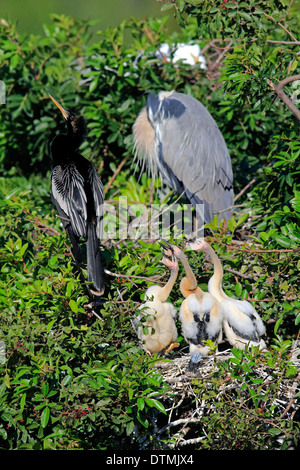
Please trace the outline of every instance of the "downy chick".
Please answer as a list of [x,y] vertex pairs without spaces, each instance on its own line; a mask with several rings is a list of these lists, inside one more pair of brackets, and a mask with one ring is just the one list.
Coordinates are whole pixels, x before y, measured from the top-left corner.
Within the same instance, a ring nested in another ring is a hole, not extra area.
[[[174,306],[167,300],[178,276],[178,263],[176,259],[170,260],[164,256],[161,262],[170,269],[170,277],[166,285],[163,287],[156,285],[149,287],[145,294],[145,301],[140,307],[141,311],[134,321],[137,331],[138,336],[143,345],[143,348],[150,354],[158,353],[166,349],[166,353],[179,345],[176,341],[178,335],[175,320],[177,312]],[[147,317],[145,321],[142,320],[143,317]]]
[[188,244],[189,249],[196,251],[202,251],[208,254],[212,259],[214,266],[214,273],[208,284],[208,290],[218,301],[221,305],[224,317],[223,320],[223,326],[226,338],[233,347],[244,350],[246,345],[255,346],[260,346],[263,350],[267,346],[261,337],[265,332],[265,327],[259,315],[249,301],[233,299],[224,292],[222,287],[223,273],[223,269],[220,261],[217,255],[211,246],[203,240]]
[[197,286],[197,282],[194,274],[184,253],[178,247],[172,246],[176,257],[180,260],[184,267],[187,276],[181,280],[180,287],[181,292],[185,299],[182,303],[179,314],[183,334],[189,345],[190,353],[189,371],[195,372],[200,365],[202,357],[208,355],[210,348],[204,342],[210,340],[216,344],[220,342],[222,338],[222,313],[218,302],[211,294],[204,292],[201,288]]

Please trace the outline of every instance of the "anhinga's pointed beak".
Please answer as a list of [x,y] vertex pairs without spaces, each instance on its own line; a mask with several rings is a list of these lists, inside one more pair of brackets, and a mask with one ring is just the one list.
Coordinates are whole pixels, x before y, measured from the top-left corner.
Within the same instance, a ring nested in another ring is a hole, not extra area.
[[175,256],[173,247],[172,246],[169,242],[165,241],[158,241],[158,242],[162,247],[164,251],[164,254],[166,254],[170,256],[172,256],[173,261],[175,260]]
[[67,119],[69,114],[67,110],[62,107],[62,105],[60,105],[56,99],[50,94],[49,95],[49,96],[54,103],[59,109],[62,113],[64,118]]

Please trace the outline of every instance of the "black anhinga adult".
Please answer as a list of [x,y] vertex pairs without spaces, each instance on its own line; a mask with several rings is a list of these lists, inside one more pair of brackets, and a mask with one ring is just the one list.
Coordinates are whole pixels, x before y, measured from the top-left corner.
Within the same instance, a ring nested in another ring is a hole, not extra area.
[[51,143],[50,148],[53,161],[53,168],[51,177],[52,199],[72,244],[75,259],[80,263],[82,256],[81,247],[79,241],[80,236],[86,238],[87,252],[87,279],[90,291],[93,295],[98,296],[104,294],[104,281],[100,256],[100,240],[102,235],[104,194],[102,182],[93,164],[81,155],[78,150],[86,136],[86,123],[84,117],[73,113],[63,108],[53,97],[49,95],[56,106],[60,109],[67,124],[67,134],[57,134]]

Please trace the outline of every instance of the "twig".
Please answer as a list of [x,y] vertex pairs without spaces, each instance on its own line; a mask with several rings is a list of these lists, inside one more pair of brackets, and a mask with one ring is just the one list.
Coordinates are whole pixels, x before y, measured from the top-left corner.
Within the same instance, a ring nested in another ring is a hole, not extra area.
[[239,197],[253,184],[255,183],[256,179],[257,178],[254,178],[234,197],[234,202],[236,202]]
[[181,446],[189,445],[198,443],[207,438],[206,436],[204,436],[200,437],[186,440],[183,439],[178,442],[178,445]]
[[[279,419],[282,419],[287,413],[296,400],[296,399],[294,396],[289,402],[287,406],[283,412],[280,416]],[[299,382],[300,378],[300,373],[295,380],[296,383]]]
[[280,253],[295,252],[299,252],[300,250],[300,248],[288,249],[272,249],[268,250],[252,249],[246,247],[246,246],[242,248],[243,247],[236,247],[229,245],[226,244],[219,241],[218,240],[218,244],[219,244],[226,247],[228,249],[239,251],[242,251],[246,253],[263,253],[261,254],[268,253]]
[[46,224],[41,222],[38,218],[34,216],[33,218],[28,217],[26,220],[27,220],[34,223],[38,228],[45,232],[48,232],[54,235],[58,235],[59,236],[61,235],[57,230],[50,226]]
[[291,82],[295,81],[300,80],[300,74],[296,75],[295,75],[287,77],[280,82],[276,85],[269,79],[268,78],[267,83],[277,95],[288,107],[291,111],[297,118],[299,121],[300,119],[300,111],[284,91],[283,89],[284,87],[285,86]]
[[165,274],[161,275],[156,275],[151,277],[132,275],[126,275],[114,273],[106,269],[104,269],[104,272],[109,275],[115,277],[126,278],[131,279],[129,278],[143,279],[151,282],[155,282],[159,279],[165,276]]
[[[228,49],[228,46],[223,47],[219,46],[216,46],[215,43],[222,42],[228,42],[232,41],[231,38],[216,38],[211,41],[206,41],[202,36],[201,39],[202,40],[207,43],[206,44],[201,50],[202,54],[206,54],[204,53],[210,48],[211,48],[222,51],[232,49],[236,46],[232,46],[232,44]],[[299,41],[291,36],[293,39],[293,41],[275,40],[267,39],[266,42],[272,44],[280,44],[285,45],[294,46],[300,45],[300,41]],[[237,46],[240,47],[245,46],[245,41],[241,39],[237,39],[237,42],[241,44]],[[248,40],[247,42],[256,42],[258,41],[258,37],[254,37]],[[290,35],[292,34],[287,31],[286,32]],[[279,26],[283,27],[280,23]]]
[[214,63],[209,66],[209,70],[212,71],[214,71],[218,66],[219,68],[220,63],[225,55],[229,50],[231,47],[233,41],[231,39],[228,44],[220,54]]
[[[225,39],[220,38],[216,38],[208,42],[202,36],[201,38],[206,44],[201,50],[202,54],[203,54],[211,47],[218,50],[227,50],[228,48],[228,46],[223,47],[217,46],[216,47],[215,43],[220,42],[232,42],[232,39],[230,38],[223,38]],[[233,46],[232,49],[234,48]]]
[[253,280],[253,277],[246,274],[240,273],[240,272],[235,270],[231,268],[225,268],[225,271],[229,272],[233,274],[242,278],[247,279]]
[[126,162],[128,158],[128,156],[126,156],[121,162],[117,168],[115,172],[109,181],[104,189],[104,194],[106,194],[108,190],[111,186],[117,176],[120,172],[122,168]]
[[[290,31],[287,30],[282,24],[283,23],[278,22],[277,24],[292,38],[294,42],[298,42],[297,40]],[[264,12],[263,11],[264,16],[270,19],[275,23],[276,23],[276,20],[270,15],[268,15]]]
[[268,40],[265,42],[270,43],[276,44],[291,45],[300,45],[300,41],[294,40],[296,41],[286,41],[272,40]]
[[166,431],[168,428],[178,426],[182,424],[187,424],[196,423],[201,421],[201,418],[192,418],[188,417],[188,418],[179,419],[175,421],[169,423],[159,430],[159,434],[160,434]]

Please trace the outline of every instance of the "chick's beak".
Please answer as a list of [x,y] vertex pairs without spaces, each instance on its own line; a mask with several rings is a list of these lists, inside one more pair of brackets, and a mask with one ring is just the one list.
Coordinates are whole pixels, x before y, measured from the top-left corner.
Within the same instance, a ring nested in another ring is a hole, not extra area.
[[64,118],[67,119],[69,114],[67,110],[62,107],[62,105],[60,105],[56,99],[50,94],[49,95],[49,96],[54,103],[59,109],[62,113]]
[[159,241],[158,243],[161,245],[164,251],[164,255],[167,256],[171,256],[173,261],[175,261],[175,257],[174,250],[172,246],[169,242],[165,241]]

